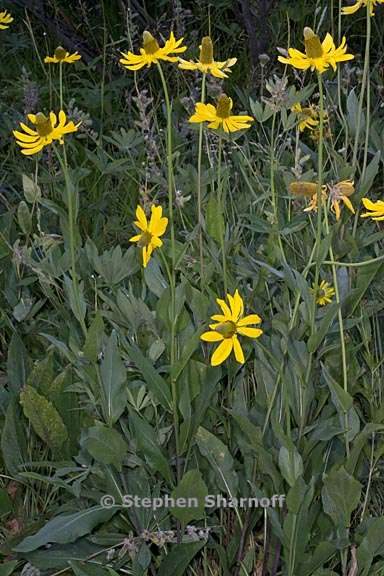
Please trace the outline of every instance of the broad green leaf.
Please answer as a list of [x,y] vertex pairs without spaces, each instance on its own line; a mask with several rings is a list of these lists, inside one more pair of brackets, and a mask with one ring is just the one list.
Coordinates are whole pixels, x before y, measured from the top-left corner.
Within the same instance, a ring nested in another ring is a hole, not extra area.
[[121,472],[123,461],[128,451],[128,447],[122,437],[117,431],[102,424],[97,424],[97,425],[87,429],[84,433],[81,443],[84,448],[88,451],[95,460],[104,464],[113,464]]
[[88,330],[83,351],[85,358],[92,362],[96,362],[98,358],[98,354],[100,353],[103,339],[104,335],[104,324],[102,315],[100,311],[96,311],[95,315]]
[[205,543],[203,540],[198,542],[178,544],[173,546],[169,554],[165,557],[160,566],[158,576],[183,576],[189,564],[194,557],[203,547]]
[[110,567],[105,567],[100,564],[97,564],[93,562],[83,562],[75,560],[70,560],[69,564],[72,569],[75,576],[118,576],[118,573]]
[[338,470],[334,469],[326,476],[323,487],[321,492],[324,511],[331,517],[336,527],[343,529],[349,527],[352,512],[356,509],[359,503],[362,489],[362,485],[341,466]]
[[130,359],[135,363],[138,369],[142,374],[146,382],[148,388],[155,398],[167,411],[171,411],[172,402],[170,388],[166,381],[162,378],[149,360],[144,356],[139,348],[135,344],[131,344],[125,341],[124,346],[129,355]]
[[28,460],[27,454],[26,433],[23,423],[22,414],[17,402],[16,397],[10,401],[7,410],[5,420],[1,436],[1,447],[2,455],[6,468],[11,475],[16,476],[22,471],[24,463]]
[[29,420],[36,434],[52,449],[60,448],[67,439],[68,436],[66,428],[61,417],[51,402],[39,394],[35,389],[30,386],[26,386],[22,391],[20,395],[20,402],[23,408],[24,414]]
[[13,393],[20,390],[26,383],[28,371],[28,355],[23,342],[17,332],[14,332],[11,339],[8,350],[7,365],[8,384]]
[[66,294],[72,311],[76,319],[80,322],[84,321],[86,313],[86,303],[84,297],[84,283],[77,283],[77,289],[73,279],[67,276],[64,276],[64,285]]
[[234,461],[228,449],[223,442],[210,432],[204,428],[200,426],[197,431],[196,436],[196,442],[201,453],[210,463],[217,477],[219,486],[228,493],[232,497],[236,496],[238,485],[238,478],[234,469]]
[[282,445],[279,452],[279,467],[283,476],[289,485],[293,487],[297,479],[302,476],[303,472],[303,464],[302,459],[300,455],[295,447],[289,449]]
[[34,535],[26,538],[13,549],[17,552],[22,553],[30,552],[49,543],[55,543],[64,544],[73,542],[82,536],[89,533],[98,525],[106,522],[112,517],[116,510],[103,508],[102,506],[94,506],[94,507],[79,511],[80,512],[62,514],[52,519]]
[[149,466],[154,470],[160,472],[167,482],[172,483],[172,474],[169,463],[167,459],[162,452],[159,446],[158,437],[155,431],[149,423],[134,412],[130,410],[130,421],[134,429],[134,434],[133,436],[137,443],[138,448],[142,453]]
[[104,357],[101,364],[100,370],[102,389],[102,405],[104,417],[107,423],[111,425],[117,421],[126,408],[127,398],[125,387],[126,379],[126,370],[118,350],[116,333],[113,331],[108,341]]
[[25,235],[30,235],[32,228],[32,218],[31,213],[26,202],[23,200],[18,204],[17,215],[17,220],[20,227],[22,231]]
[[6,489],[0,487],[0,518],[5,515],[11,512],[13,505],[12,507],[12,502]]
[[189,507],[177,507],[171,508],[172,515],[180,520],[184,528],[191,520],[198,520],[205,517],[205,498],[208,494],[208,489],[202,478],[201,473],[197,470],[190,470],[184,475],[179,483],[172,493],[172,497],[175,499],[183,499],[187,505],[190,498],[193,505]]
[[41,199],[41,190],[39,186],[31,178],[24,174],[22,176],[22,183],[23,187],[24,195],[26,199],[29,203],[33,204],[37,202]]
[[318,348],[326,336],[329,329],[338,311],[338,304],[335,302],[328,306],[327,312],[322,319],[314,334],[311,335],[308,341],[308,351],[313,354]]
[[0,576],[10,576],[14,571],[18,563],[18,560],[12,560],[14,561],[6,562],[0,565]]
[[220,243],[223,232],[225,226],[221,207],[215,195],[211,194],[208,201],[206,212],[206,226],[208,234],[218,243]]
[[305,561],[300,567],[300,574],[303,576],[313,576],[314,571],[324,566],[325,563],[329,561],[336,552],[337,551],[337,547],[336,543],[324,541],[319,543],[316,547],[312,555],[308,558]]
[[378,518],[371,518],[366,534],[362,540],[357,550],[357,558],[361,576],[370,576],[371,572],[371,565],[376,555],[384,556],[384,541],[383,537],[384,529],[384,517]]

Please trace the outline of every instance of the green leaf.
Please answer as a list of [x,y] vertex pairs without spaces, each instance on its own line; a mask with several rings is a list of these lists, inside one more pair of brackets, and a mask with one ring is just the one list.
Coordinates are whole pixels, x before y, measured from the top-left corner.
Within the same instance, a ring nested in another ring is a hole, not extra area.
[[319,543],[316,547],[311,557],[305,560],[305,561],[300,567],[300,572],[301,576],[313,576],[316,570],[324,566],[324,564],[330,560],[337,550],[337,546],[336,543],[323,541]]
[[91,455],[96,460],[104,464],[113,464],[121,472],[123,461],[128,451],[128,447],[122,437],[117,431],[102,424],[98,424],[86,430],[82,439],[81,444]]
[[109,425],[114,424],[119,418],[126,408],[127,398],[125,387],[126,377],[126,370],[118,350],[116,333],[113,331],[108,341],[104,357],[102,361],[100,370],[102,387],[102,403],[104,418]]
[[219,244],[225,227],[223,216],[220,205],[215,195],[211,194],[207,205],[206,214],[206,226],[208,234]]
[[66,294],[72,311],[76,319],[80,322],[84,321],[86,313],[86,304],[83,293],[84,286],[83,283],[78,283],[77,290],[73,280],[67,276],[64,276],[64,285]]
[[370,576],[371,572],[370,569],[375,556],[379,555],[384,556],[384,542],[383,538],[384,526],[384,517],[370,519],[370,520],[367,532],[357,550],[357,556],[358,564],[361,576]]
[[19,391],[26,383],[28,371],[28,359],[27,352],[23,343],[23,342],[17,332],[14,332],[9,345],[7,361],[7,370],[8,382],[10,389],[14,392]]
[[196,500],[197,505],[183,507],[179,506],[171,509],[172,515],[180,520],[184,528],[191,520],[198,520],[205,517],[205,498],[208,494],[208,489],[202,478],[201,473],[197,470],[189,470],[183,477],[177,487],[173,491],[171,496],[175,499],[184,499],[187,505],[189,499],[195,499],[191,502],[195,504],[194,500]]
[[124,346],[129,355],[130,358],[135,364],[142,374],[149,390],[160,404],[168,411],[172,411],[172,402],[170,389],[167,383],[159,374],[148,359],[144,356],[139,348],[134,344],[130,344],[125,340]]
[[323,487],[321,492],[324,512],[328,514],[332,519],[336,527],[341,529],[349,527],[352,512],[356,509],[359,503],[362,489],[362,485],[341,466],[338,470],[334,469],[325,478]]
[[23,425],[22,414],[17,402],[16,397],[10,401],[7,410],[5,420],[1,436],[1,449],[3,458],[6,468],[10,474],[16,477],[23,467],[27,459],[26,432]]
[[89,329],[87,333],[83,351],[85,358],[92,362],[96,362],[98,358],[98,355],[101,350],[102,343],[104,335],[104,323],[102,315],[100,311],[96,311],[96,312]]
[[282,445],[279,452],[279,466],[282,474],[285,479],[292,488],[295,484],[297,479],[302,476],[303,472],[303,464],[302,459],[296,448],[292,447],[289,449]]
[[223,442],[210,432],[204,428],[200,426],[197,431],[196,436],[196,441],[199,449],[202,455],[207,458],[213,469],[217,477],[219,485],[232,497],[236,496],[238,485],[238,479],[234,469],[234,461],[228,449]]
[[160,566],[158,576],[183,576],[189,564],[194,557],[203,547],[205,543],[203,540],[198,542],[183,544],[178,544],[173,546],[169,554],[165,557]]
[[17,213],[17,217],[18,223],[21,229],[25,235],[29,235],[32,229],[32,217],[30,211],[26,202],[23,199],[18,206]]
[[73,542],[82,536],[89,533],[98,525],[106,522],[112,517],[116,510],[103,508],[102,506],[96,506],[74,513],[68,513],[62,514],[52,519],[34,535],[26,538],[14,548],[14,551],[21,553],[31,552],[42,546],[51,543],[65,544]]
[[20,401],[25,415],[29,420],[36,434],[52,449],[60,448],[67,439],[68,436],[66,428],[61,417],[51,402],[39,394],[35,389],[30,386],[26,386],[22,391],[20,395]]
[[172,483],[172,473],[167,459],[163,454],[159,446],[158,439],[158,435],[148,422],[139,416],[134,412],[130,410],[130,421],[134,429],[133,437],[135,438],[138,448],[143,454],[149,466],[154,470],[160,472],[167,482]]
[[31,178],[24,174],[22,176],[22,182],[25,199],[30,203],[33,204],[37,202],[41,199],[41,190],[39,186]]
[[0,518],[3,516],[7,515],[8,513],[12,511],[12,502],[10,498],[6,489],[0,487]]
[[338,311],[338,303],[334,302],[329,305],[326,313],[322,319],[314,334],[309,338],[308,343],[308,351],[313,354],[318,348],[326,336],[329,329]]
[[118,576],[117,572],[112,569],[108,567],[104,567],[98,564],[88,562],[84,562],[73,560],[68,562],[73,571],[76,576]]
[[14,561],[6,562],[0,565],[0,576],[10,576],[14,571],[18,563],[18,560],[12,560]]

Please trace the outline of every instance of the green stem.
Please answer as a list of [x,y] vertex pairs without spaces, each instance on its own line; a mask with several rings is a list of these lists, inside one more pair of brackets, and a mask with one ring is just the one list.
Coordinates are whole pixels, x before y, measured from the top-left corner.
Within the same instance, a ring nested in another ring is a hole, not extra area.
[[60,99],[60,110],[64,109],[63,108],[63,81],[62,66],[62,62],[60,62],[59,65],[59,81]]
[[222,259],[223,277],[224,291],[226,294],[228,289],[227,278],[227,268],[226,264],[225,243],[225,222],[223,210],[222,193],[222,150],[222,137],[220,134],[219,138],[218,149],[218,160],[217,183],[217,195],[218,209],[220,221],[219,220],[220,234],[220,242]]
[[175,440],[176,452],[176,463],[177,481],[179,482],[181,476],[180,455],[179,430],[179,420],[177,390],[176,380],[172,374],[173,368],[176,361],[176,291],[175,268],[176,257],[175,256],[175,237],[174,220],[173,201],[174,179],[173,164],[172,141],[172,110],[167,83],[162,69],[160,63],[157,64],[163,88],[166,106],[167,116],[167,170],[168,192],[168,205],[171,241],[171,262],[170,279],[171,301],[171,335],[170,358],[170,378],[172,397]]
[[276,116],[276,112],[274,111],[272,119],[272,123],[270,145],[270,180],[271,196],[274,218],[274,222],[273,226],[275,230],[282,258],[285,264],[287,262],[285,254],[280,235],[279,225],[278,210],[275,181],[275,136]]
[[[369,71],[370,59],[371,24],[370,7],[371,2],[367,2],[366,25],[366,38],[365,53],[363,75],[360,96],[359,101],[356,131],[354,143],[352,166],[354,172],[356,170],[359,147],[359,141],[363,106],[366,87],[367,89]],[[366,127],[366,131],[370,128]]]
[[[202,154],[203,132],[203,123],[200,123],[199,128],[198,151],[197,183],[197,192],[198,214],[199,238],[199,246],[200,268],[200,278],[201,288],[202,290],[205,284],[204,265],[203,242],[203,222],[202,211],[201,184]],[[203,73],[201,88],[201,102],[205,102],[206,73]]]
[[87,331],[85,323],[80,313],[81,307],[79,285],[76,269],[75,229],[76,217],[74,207],[73,189],[69,176],[67,158],[65,148],[63,148],[64,161],[54,146],[54,149],[64,175],[67,198],[68,220],[69,240],[69,244],[71,264],[71,274],[76,305],[78,312],[78,319],[85,337],[87,335]]

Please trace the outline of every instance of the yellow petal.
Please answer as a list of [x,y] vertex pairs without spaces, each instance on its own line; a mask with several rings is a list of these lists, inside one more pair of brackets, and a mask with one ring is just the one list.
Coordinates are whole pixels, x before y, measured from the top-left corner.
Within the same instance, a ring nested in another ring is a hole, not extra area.
[[224,362],[227,359],[231,352],[233,347],[233,342],[232,338],[225,338],[219,345],[216,349],[211,358],[211,366],[217,366]]
[[201,341],[202,340],[208,342],[216,342],[220,341],[224,339],[223,335],[218,332],[213,331],[209,331],[204,333],[200,336]]
[[243,364],[244,364],[245,360],[242,348],[238,339],[235,334],[232,339],[233,343],[233,346],[235,357],[238,363]]
[[257,338],[264,332],[260,329],[256,328],[242,327],[238,327],[236,331],[238,334],[252,338]]

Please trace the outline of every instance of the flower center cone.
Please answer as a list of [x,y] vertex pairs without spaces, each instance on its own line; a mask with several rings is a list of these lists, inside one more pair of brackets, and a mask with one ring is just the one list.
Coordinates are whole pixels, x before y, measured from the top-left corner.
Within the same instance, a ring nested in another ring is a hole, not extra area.
[[159,44],[158,43],[151,33],[147,31],[143,31],[143,45],[144,51],[148,54],[153,54],[157,52],[160,48]]
[[50,119],[46,117],[43,113],[38,113],[36,116],[36,129],[39,135],[43,137],[48,136],[53,130],[53,128]]
[[219,332],[224,338],[231,338],[236,332],[236,325],[231,321],[226,321],[216,326],[215,331]]
[[202,41],[200,49],[200,57],[199,59],[201,63],[206,65],[211,64],[212,64],[214,60],[213,57],[213,46],[211,38],[207,36],[202,39]]
[[224,94],[219,97],[216,111],[217,115],[221,118],[229,118],[232,107],[232,102],[231,98]]
[[304,31],[304,37],[305,51],[308,58],[312,58],[314,59],[323,57],[323,49],[319,37],[315,34],[311,28],[305,26]]

